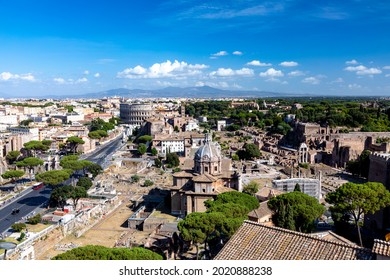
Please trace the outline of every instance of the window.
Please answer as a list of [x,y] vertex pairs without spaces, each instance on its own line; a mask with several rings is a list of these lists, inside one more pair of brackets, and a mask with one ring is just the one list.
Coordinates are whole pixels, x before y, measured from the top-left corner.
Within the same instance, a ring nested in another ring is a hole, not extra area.
[[214,168],[214,171],[218,171],[218,167],[216,165]]
[[208,168],[209,167],[205,166],[205,172],[208,172]]

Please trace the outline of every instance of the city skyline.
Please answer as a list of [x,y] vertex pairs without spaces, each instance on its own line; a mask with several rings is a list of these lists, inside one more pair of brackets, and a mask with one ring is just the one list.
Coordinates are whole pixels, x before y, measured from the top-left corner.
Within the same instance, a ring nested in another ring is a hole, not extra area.
[[191,0],[134,2],[121,1],[97,2],[92,1],[55,3],[45,0],[36,3],[20,0],[0,3],[0,94],[37,97],[52,94],[80,94],[118,88],[156,89],[171,86],[178,87],[207,86],[231,90],[251,90],[320,95],[389,95],[390,89],[389,13],[390,4],[365,0],[331,1],[320,1],[314,4],[310,1],[195,1]]

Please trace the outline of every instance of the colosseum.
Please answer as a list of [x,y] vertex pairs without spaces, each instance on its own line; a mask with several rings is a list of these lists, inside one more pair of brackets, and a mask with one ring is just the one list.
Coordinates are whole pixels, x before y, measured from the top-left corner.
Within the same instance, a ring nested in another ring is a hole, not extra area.
[[129,103],[121,103],[120,106],[120,117],[122,121],[126,124],[128,124],[136,126],[141,126],[144,122],[145,120],[149,118],[153,115],[154,111],[151,105],[151,104],[146,103],[140,104],[142,103],[127,104]]

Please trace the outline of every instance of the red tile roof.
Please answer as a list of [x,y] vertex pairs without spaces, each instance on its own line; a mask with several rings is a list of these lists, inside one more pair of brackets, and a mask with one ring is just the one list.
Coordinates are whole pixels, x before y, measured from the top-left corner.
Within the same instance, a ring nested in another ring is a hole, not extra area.
[[374,255],[371,250],[363,248],[353,244],[348,244],[325,240],[314,236],[277,227],[268,226],[250,221],[245,221],[241,227],[237,231],[222,249],[215,258],[217,260],[345,260],[368,259],[373,259]]

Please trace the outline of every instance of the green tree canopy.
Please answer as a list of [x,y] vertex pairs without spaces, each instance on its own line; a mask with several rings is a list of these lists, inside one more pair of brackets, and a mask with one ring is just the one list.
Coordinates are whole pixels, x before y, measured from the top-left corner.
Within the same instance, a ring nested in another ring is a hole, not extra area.
[[151,149],[151,154],[154,156],[156,156],[158,153],[157,149],[154,147]]
[[102,130],[106,131],[113,130],[115,127],[114,123],[109,121],[110,122],[105,122],[105,121],[99,118],[97,118],[92,120],[90,126],[90,130],[91,132],[95,131]]
[[77,186],[78,187],[72,187],[72,188],[69,194],[69,198],[72,199],[75,210],[77,207],[77,206],[79,199],[88,197],[87,191],[85,188]]
[[93,131],[89,132],[88,137],[90,137],[92,139],[100,139],[108,136],[108,135],[107,131],[103,130],[95,130],[97,131]]
[[142,135],[144,136],[140,136],[138,139],[139,144],[140,143],[144,143],[151,142],[153,138],[151,137],[153,136],[147,135]]
[[147,150],[147,146],[145,144],[141,143],[141,145],[140,143],[137,150],[140,155],[144,155],[145,154]]
[[233,203],[238,204],[246,208],[247,208],[248,212],[249,212],[259,207],[259,203],[258,201],[254,196],[236,191],[231,191],[229,192],[225,192],[218,195],[214,201],[210,200],[206,200],[205,204],[207,208],[211,208],[221,204]]
[[248,194],[253,195],[259,191],[259,185],[256,181],[252,181],[250,182],[246,185],[244,186],[243,191]]
[[109,248],[101,246],[95,245],[88,245],[83,247],[79,247],[58,255],[51,259],[56,260],[163,260],[162,256],[150,250],[143,248],[138,247],[130,249],[126,248]]
[[[38,151],[44,151],[48,150],[50,145],[46,145],[42,143],[42,141],[33,140],[28,142],[23,145],[25,150],[26,150],[31,154],[29,155],[35,156],[35,153]],[[47,143],[46,141],[45,143]]]
[[343,185],[335,191],[328,193],[325,199],[327,203],[334,205],[330,207],[333,217],[337,219],[337,213],[342,214],[338,216],[348,215],[352,217],[358,231],[361,246],[363,246],[360,234],[359,221],[363,215],[371,213],[372,214],[390,205],[390,192],[386,189],[382,183],[374,182],[369,182],[363,184],[347,183]]
[[86,170],[91,173],[93,178],[94,178],[98,175],[103,172],[103,168],[98,164],[94,163],[91,164],[86,167]]
[[13,164],[18,158],[21,154],[20,151],[11,151],[7,153],[6,158],[8,160],[9,164]]
[[144,187],[148,187],[153,185],[154,183],[154,182],[148,179],[146,179],[143,184]]
[[40,166],[38,165],[43,165],[44,161],[38,158],[34,157],[28,157],[26,158],[25,158],[21,161],[16,162],[16,166],[19,167],[24,168],[29,170],[30,176],[30,180],[31,178],[31,171],[35,172],[34,171],[35,167]]
[[83,144],[86,142],[80,138],[76,136],[70,136],[66,141],[66,142],[69,146],[70,150],[75,154],[78,146]]
[[59,187],[58,187],[54,189],[51,193],[50,200],[50,204],[60,207],[63,207],[65,204],[66,206],[66,201],[70,198],[70,194],[71,194],[73,187],[68,185],[63,186]]
[[170,166],[172,167],[176,167],[179,166],[180,162],[178,155],[175,153],[168,153],[167,152],[166,157],[165,163]]
[[254,158],[259,158],[261,155],[261,153],[259,149],[255,144],[251,143],[245,143],[242,149],[238,151],[237,150],[237,155],[238,155],[240,159],[249,160],[256,159]]
[[86,190],[87,190],[91,187],[92,187],[93,184],[90,178],[86,177],[82,177],[78,179],[77,186],[82,187]]
[[73,171],[65,170],[52,170],[50,171],[49,171],[42,173],[36,175],[36,179],[39,181],[41,181],[46,184],[49,185],[57,186],[58,185],[69,179],[72,172]]
[[24,175],[25,173],[24,171],[20,170],[9,170],[7,171],[1,175],[3,179],[11,179],[12,181],[13,182]]
[[[268,203],[269,208],[274,211],[273,220],[276,226],[278,226],[302,232],[310,232],[313,228],[315,220],[320,217],[325,211],[325,207],[319,203],[316,199],[304,193],[295,191],[277,196],[269,200]],[[291,218],[293,219],[293,223],[291,222]]]

